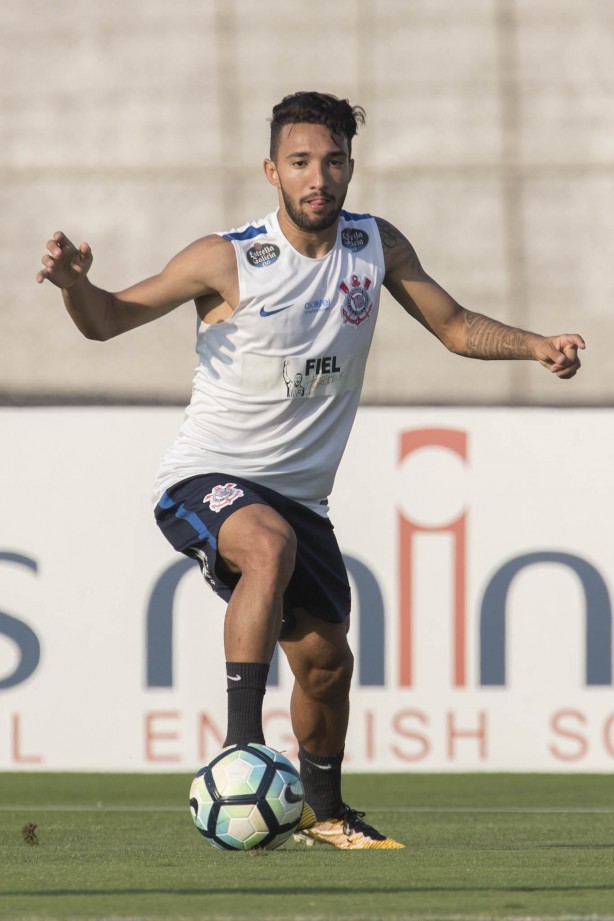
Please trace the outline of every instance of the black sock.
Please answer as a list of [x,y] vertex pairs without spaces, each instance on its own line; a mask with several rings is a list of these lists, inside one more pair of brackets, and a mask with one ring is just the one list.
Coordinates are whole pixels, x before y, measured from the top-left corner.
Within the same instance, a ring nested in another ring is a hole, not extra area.
[[227,733],[224,747],[237,743],[254,742],[265,744],[262,725],[262,706],[269,669],[269,665],[264,663],[252,663],[226,662],[228,705]]
[[299,752],[300,774],[305,792],[305,800],[313,809],[319,821],[340,817],[343,812],[344,806],[341,794],[341,766],[344,754],[343,750],[335,755],[331,756],[312,755],[299,744]]

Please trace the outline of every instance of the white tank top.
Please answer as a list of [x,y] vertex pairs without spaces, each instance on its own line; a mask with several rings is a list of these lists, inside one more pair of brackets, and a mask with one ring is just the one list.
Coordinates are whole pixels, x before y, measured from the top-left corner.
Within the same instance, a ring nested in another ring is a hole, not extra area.
[[165,453],[154,487],[155,502],[173,483],[198,474],[216,472],[255,481],[326,515],[328,497],[356,415],[384,277],[384,255],[375,218],[341,211],[336,243],[326,257],[310,258],[298,253],[282,233],[276,213],[221,235],[233,242],[237,257],[240,301],[229,319],[219,324],[198,323],[196,349],[199,360],[195,373],[191,401],[177,439]]

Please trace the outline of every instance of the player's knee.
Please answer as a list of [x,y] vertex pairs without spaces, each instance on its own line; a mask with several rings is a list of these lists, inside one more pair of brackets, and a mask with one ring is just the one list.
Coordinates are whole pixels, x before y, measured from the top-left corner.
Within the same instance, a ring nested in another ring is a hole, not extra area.
[[292,528],[286,527],[271,529],[263,529],[258,536],[254,546],[253,561],[256,567],[263,573],[269,572],[274,576],[278,575],[283,579],[289,580],[294,570],[296,555],[297,543],[296,536]]
[[268,583],[273,590],[278,586],[288,582],[293,572],[295,564],[297,542],[295,532],[281,517],[257,507],[256,511],[242,510],[246,513],[234,515],[220,529],[218,548],[221,556],[232,572]]

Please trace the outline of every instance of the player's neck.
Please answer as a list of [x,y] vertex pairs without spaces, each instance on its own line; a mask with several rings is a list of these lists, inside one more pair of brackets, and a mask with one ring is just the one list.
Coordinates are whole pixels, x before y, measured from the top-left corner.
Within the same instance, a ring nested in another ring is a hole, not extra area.
[[307,231],[297,227],[284,210],[280,207],[278,218],[281,231],[292,246],[300,253],[310,258],[321,258],[329,253],[335,244],[337,236],[337,220],[328,228],[322,231]]

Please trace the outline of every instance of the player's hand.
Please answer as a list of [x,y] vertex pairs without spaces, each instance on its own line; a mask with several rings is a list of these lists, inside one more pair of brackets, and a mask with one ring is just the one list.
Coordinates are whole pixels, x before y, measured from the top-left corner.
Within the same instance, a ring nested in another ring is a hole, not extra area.
[[535,348],[535,358],[547,369],[562,379],[571,379],[582,365],[578,356],[578,349],[583,350],[586,346],[582,337],[577,334],[564,334],[559,336],[545,337],[539,340]]
[[88,243],[81,243],[78,248],[61,232],[56,232],[47,244],[48,253],[41,258],[44,268],[37,273],[36,280],[40,285],[46,278],[59,288],[69,288],[77,281],[85,277],[90,269],[93,259],[91,249]]

